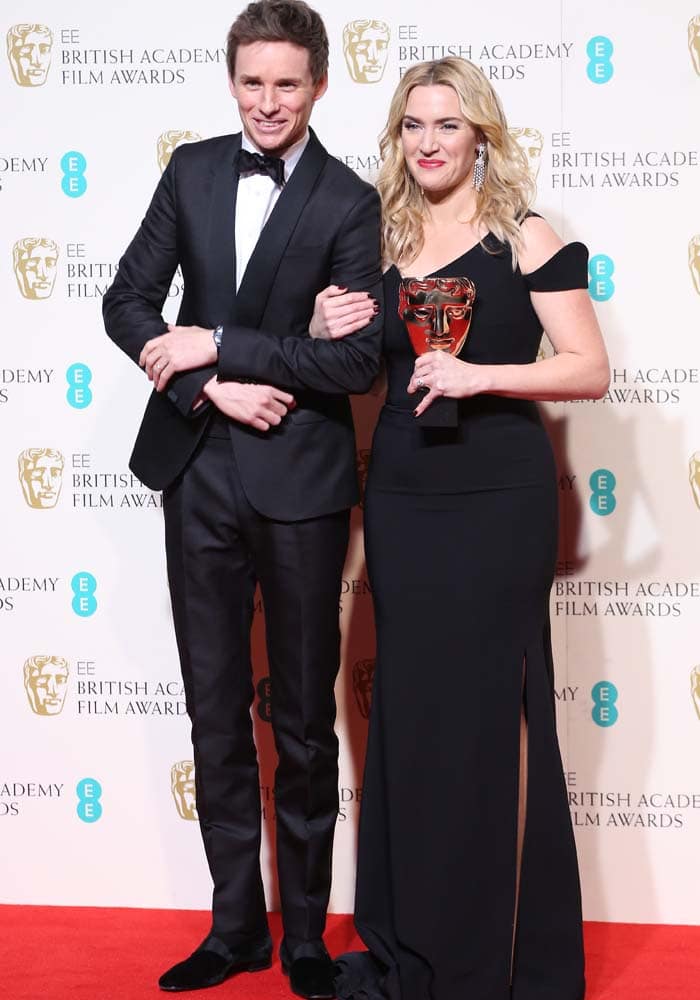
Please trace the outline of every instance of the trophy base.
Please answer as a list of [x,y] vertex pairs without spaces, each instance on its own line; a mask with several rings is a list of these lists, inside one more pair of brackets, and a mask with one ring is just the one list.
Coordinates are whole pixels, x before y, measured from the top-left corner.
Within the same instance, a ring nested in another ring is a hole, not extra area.
[[420,427],[426,429],[456,429],[459,425],[459,408],[457,399],[442,397],[437,397],[427,409],[416,418],[416,424]]

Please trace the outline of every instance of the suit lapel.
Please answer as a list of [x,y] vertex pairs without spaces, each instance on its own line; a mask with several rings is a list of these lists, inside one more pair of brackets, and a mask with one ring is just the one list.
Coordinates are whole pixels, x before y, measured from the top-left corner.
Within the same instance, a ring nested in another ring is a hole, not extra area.
[[[257,329],[263,316],[268,297],[284,253],[301,214],[327,161],[328,154],[311,129],[310,138],[302,156],[281,193],[261,233],[244,275],[236,297],[235,310],[235,323]],[[235,204],[233,210],[235,220]]]
[[235,218],[238,176],[234,168],[235,157],[241,144],[241,137],[238,133],[220,158],[213,166],[212,191],[209,208],[208,233],[209,264],[207,268],[210,285],[208,301],[216,304],[216,309],[222,310],[220,322],[233,322],[235,318],[236,286]]

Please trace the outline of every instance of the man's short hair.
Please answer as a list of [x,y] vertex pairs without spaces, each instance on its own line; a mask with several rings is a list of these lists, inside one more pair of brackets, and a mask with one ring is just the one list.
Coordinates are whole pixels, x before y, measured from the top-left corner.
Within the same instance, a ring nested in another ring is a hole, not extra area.
[[313,82],[317,83],[326,76],[328,69],[329,46],[327,33],[321,16],[301,0],[259,0],[252,3],[236,18],[228,33],[226,55],[229,76],[234,79],[236,55],[238,46],[261,42],[283,41],[305,48],[309,54],[309,65]]

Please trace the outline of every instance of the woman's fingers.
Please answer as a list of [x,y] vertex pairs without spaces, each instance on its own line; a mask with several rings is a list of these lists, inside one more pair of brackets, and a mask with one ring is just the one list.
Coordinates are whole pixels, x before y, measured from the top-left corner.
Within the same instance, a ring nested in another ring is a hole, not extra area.
[[433,401],[441,395],[441,392],[436,388],[431,388],[420,401],[414,412],[416,417],[420,416],[430,405]]

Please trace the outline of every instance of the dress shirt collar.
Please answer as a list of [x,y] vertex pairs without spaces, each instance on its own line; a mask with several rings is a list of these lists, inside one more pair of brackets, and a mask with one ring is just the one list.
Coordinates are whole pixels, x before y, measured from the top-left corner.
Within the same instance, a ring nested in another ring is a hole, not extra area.
[[[309,141],[310,136],[307,128],[305,135],[285,152],[281,158],[284,162],[285,166],[285,180],[288,181],[292,173],[299,161]],[[247,136],[245,132],[242,132],[241,147],[251,153],[259,153],[265,155],[265,151],[258,148]]]

